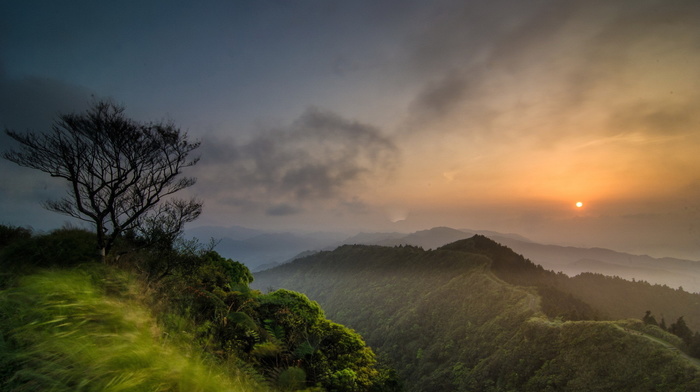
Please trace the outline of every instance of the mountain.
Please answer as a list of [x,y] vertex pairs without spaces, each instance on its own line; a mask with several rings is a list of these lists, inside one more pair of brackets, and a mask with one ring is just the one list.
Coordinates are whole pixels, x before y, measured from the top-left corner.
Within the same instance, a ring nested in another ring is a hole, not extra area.
[[[253,286],[259,288],[285,288],[303,292],[320,303],[330,318],[357,330],[379,354],[385,356],[397,371],[408,391],[483,390],[501,391],[584,390],[639,391],[646,390],[700,391],[700,373],[697,362],[680,353],[676,348],[684,346],[678,337],[639,320],[647,307],[656,315],[664,314],[669,322],[680,316],[677,311],[663,308],[667,302],[682,303],[683,311],[696,310],[700,295],[640,282],[631,282],[596,274],[585,274],[575,278],[546,270],[508,248],[482,236],[476,236],[430,250],[409,246],[344,245],[332,251],[323,251],[256,274]],[[635,319],[613,321],[627,308],[635,309]],[[695,326],[700,315],[685,313],[685,320]],[[599,309],[600,294],[604,303],[618,304]],[[638,298],[646,302],[631,303]]]
[[410,245],[433,249],[461,239],[467,238],[477,234],[484,235],[506,246],[547,269],[559,271],[571,276],[586,272],[599,273],[612,276],[619,276],[626,279],[643,280],[655,284],[668,285],[672,287],[682,287],[693,292],[700,292],[700,262],[673,258],[655,258],[645,255],[636,255],[600,248],[582,248],[554,245],[539,244],[517,234],[506,234],[490,231],[463,229],[459,230],[445,227],[438,227],[401,236],[396,233],[378,233],[374,236],[368,234],[344,242],[350,244],[366,244],[392,246],[401,245]]
[[218,239],[227,238],[234,240],[245,240],[265,233],[264,231],[252,229],[240,226],[231,226],[227,227],[215,226],[199,226],[185,231],[185,237],[195,237],[201,240],[206,240],[210,238]]
[[431,229],[419,231],[397,238],[386,239],[381,241],[375,242],[375,244],[387,246],[408,245],[419,246],[428,249],[436,248],[451,242],[470,237],[471,235],[462,231],[446,227],[436,227]]
[[428,249],[436,248],[461,239],[465,239],[477,234],[485,235],[499,241],[502,239],[513,239],[528,242],[528,239],[519,235],[510,233],[506,234],[484,230],[456,229],[445,227],[434,227],[434,228],[423,230],[408,234],[395,232],[361,233],[353,237],[346,239],[342,244],[361,244],[391,246],[406,245],[410,245],[422,247]]
[[477,233],[494,235],[494,238],[512,238],[527,241],[524,237],[513,234],[504,234],[487,231],[478,231],[458,230],[445,227],[438,227],[413,233],[385,232],[363,232],[350,237],[343,233],[325,232],[307,233],[273,232],[251,229],[240,226],[221,227],[217,226],[201,226],[186,230],[185,237],[195,237],[205,244],[212,239],[218,241],[215,250],[225,257],[244,263],[253,271],[260,271],[290,261],[302,253],[333,249],[341,244],[375,244],[389,246],[407,244],[429,248],[435,248],[456,240],[466,238]]
[[185,232],[185,237],[194,237],[205,243],[213,238],[217,243],[214,249],[223,256],[244,263],[252,271],[256,271],[288,261],[303,252],[324,249],[331,245],[338,245],[342,239],[347,238],[345,234],[329,232],[306,233],[268,232],[244,228],[239,226],[225,227],[218,227],[208,226],[191,229]]
[[600,248],[581,248],[537,243],[517,234],[480,230],[440,227],[409,233],[390,232],[362,233],[349,237],[341,233],[290,233],[268,232],[236,226],[226,227],[205,226],[187,230],[186,236],[193,236],[206,243],[211,237],[220,241],[214,249],[224,256],[244,263],[253,271],[258,271],[288,262],[301,253],[307,251],[329,250],[343,244],[357,244],[390,246],[405,245],[419,246],[425,249],[434,249],[461,239],[465,239],[477,234],[486,236],[508,247],[545,268],[572,276],[588,272],[620,277],[630,280],[641,280],[700,293],[700,262],[673,258],[655,258],[644,255],[636,255]]
[[343,241],[343,244],[376,244],[385,241],[389,241],[402,238],[406,236],[406,233],[392,232],[374,232],[370,233],[366,232],[362,232]]
[[693,292],[700,292],[700,262],[673,258],[655,258],[645,255],[636,255],[600,248],[582,248],[552,245],[546,245],[509,238],[500,237],[497,241],[509,247],[545,268],[563,272],[571,276],[586,272],[592,272],[621,277],[627,279],[643,280],[652,283],[680,287]]

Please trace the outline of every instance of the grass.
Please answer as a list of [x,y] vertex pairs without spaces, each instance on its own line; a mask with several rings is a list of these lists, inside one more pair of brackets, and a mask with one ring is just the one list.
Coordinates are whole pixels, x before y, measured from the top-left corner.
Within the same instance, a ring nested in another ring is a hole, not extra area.
[[[679,347],[682,343],[681,339],[668,333],[665,339],[644,332],[643,327],[639,329],[640,322],[637,320],[623,320],[615,323],[614,324],[618,329],[623,331],[628,334],[636,335],[642,337],[658,344],[666,348],[697,368],[700,369],[700,359],[692,357],[679,349]],[[673,344],[667,340],[665,340],[670,338],[676,340],[675,344]]]
[[[225,368],[203,357],[199,348],[190,341],[189,346],[177,342],[185,339],[166,339],[151,315],[136,299],[137,292],[124,276],[114,278],[114,271],[110,272],[110,281],[104,280],[106,275],[93,267],[88,269],[48,270],[22,278],[15,287],[0,292],[0,391],[42,390],[61,391],[240,391],[262,390],[233,367]],[[107,296],[106,291],[118,293]]]

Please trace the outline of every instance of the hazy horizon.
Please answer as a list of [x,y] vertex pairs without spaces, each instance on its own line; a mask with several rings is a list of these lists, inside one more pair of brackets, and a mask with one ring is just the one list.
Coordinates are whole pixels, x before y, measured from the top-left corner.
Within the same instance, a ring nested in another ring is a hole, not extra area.
[[[168,119],[202,142],[200,163],[184,173],[199,178],[187,194],[204,200],[204,213],[190,226],[241,226],[264,230],[413,232],[439,226],[520,234],[536,242],[612,249],[624,252],[700,260],[700,112],[696,108],[700,92],[700,3],[694,0],[606,1],[384,1],[331,2],[311,0],[296,2],[212,2],[205,5],[160,1],[128,4],[76,1],[66,5],[48,1],[2,3],[0,12],[0,128],[46,130],[58,113],[83,111],[94,98],[108,98],[125,105],[127,115],[141,121]],[[0,160],[0,223],[47,229],[59,227],[69,218],[43,210],[40,202],[63,196],[64,185],[46,175]],[[12,145],[3,132],[0,141],[3,151]]]
[[[366,234],[373,234],[396,233],[403,235],[408,235],[443,227],[460,231],[482,233],[488,237],[491,232],[507,236],[520,237],[537,244],[579,248],[585,249],[594,248],[600,248],[612,250],[618,252],[641,256],[648,256],[659,259],[667,257],[700,262],[700,258],[694,258],[693,253],[687,253],[671,250],[665,253],[663,247],[656,248],[648,251],[643,247],[636,248],[632,246],[627,248],[623,245],[611,246],[601,245],[604,241],[600,243],[589,243],[569,241],[564,237],[560,240],[555,237],[544,238],[530,237],[520,232],[508,232],[489,229],[468,227],[434,226],[415,229],[403,229],[395,227],[388,230],[372,229],[366,230],[361,228],[341,229],[333,231],[308,229],[304,230],[296,228],[281,228],[273,229],[261,227],[249,227],[237,225],[226,226],[208,225],[199,225],[195,223],[188,225],[185,231],[186,238],[192,237],[191,233],[203,228],[209,231],[220,229],[220,235],[211,237],[215,240],[232,237],[225,234],[227,229],[240,228],[258,231],[262,234],[289,234],[307,236],[312,236],[316,234],[320,234],[325,237],[335,237],[341,240],[346,240],[357,235]],[[209,237],[200,237],[200,241],[207,241]]]

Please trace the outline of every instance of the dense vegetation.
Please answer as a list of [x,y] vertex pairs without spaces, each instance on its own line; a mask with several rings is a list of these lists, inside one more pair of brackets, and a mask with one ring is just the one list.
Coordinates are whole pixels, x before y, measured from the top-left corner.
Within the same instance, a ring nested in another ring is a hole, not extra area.
[[491,271],[500,278],[511,284],[536,287],[542,298],[542,310],[551,317],[562,317],[569,320],[638,318],[648,310],[672,320],[684,316],[691,328],[700,330],[700,295],[662,285],[654,285],[641,281],[635,282],[595,273],[584,273],[571,278],[564,274],[546,270],[508,248],[482,236],[476,236],[468,240],[455,242],[441,248],[487,255],[491,260]]
[[44,235],[34,235],[27,229],[0,225],[0,369],[0,390],[102,391],[107,390],[171,390],[192,391],[251,390],[378,391],[399,389],[393,373],[379,366],[374,354],[357,333],[327,319],[319,305],[300,293],[284,290],[263,294],[248,287],[254,277],[243,264],[224,258],[202,245],[153,234],[151,238],[131,234],[120,237],[107,264],[97,263],[94,234],[76,229],[60,229]]
[[[255,287],[265,289],[284,288],[301,291],[320,303],[332,318],[358,330],[381,356],[385,356],[397,370],[409,391],[564,391],[569,390],[604,391],[700,391],[700,372],[697,362],[682,352],[688,348],[681,338],[641,319],[645,312],[636,313],[636,320],[602,321],[615,318],[615,310],[624,307],[624,303],[603,310],[585,300],[584,290],[567,286],[571,278],[547,271],[485,237],[477,236],[430,251],[410,246],[390,247],[347,245],[330,252],[323,252],[256,274]],[[648,286],[639,282],[638,291]]]

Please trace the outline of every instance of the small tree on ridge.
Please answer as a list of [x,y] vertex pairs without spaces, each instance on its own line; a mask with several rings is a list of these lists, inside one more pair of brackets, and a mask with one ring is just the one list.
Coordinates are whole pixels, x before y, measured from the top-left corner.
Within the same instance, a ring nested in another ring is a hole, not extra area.
[[3,157],[21,166],[36,169],[68,182],[67,196],[58,200],[45,202],[44,206],[49,210],[71,216],[94,225],[97,237],[97,245],[103,262],[121,233],[126,230],[137,229],[147,222],[161,221],[166,232],[180,232],[184,224],[198,218],[203,204],[195,199],[187,200],[167,199],[169,195],[195,184],[195,178],[179,177],[183,168],[195,165],[199,158],[192,159],[187,156],[201,144],[197,141],[189,143],[187,135],[171,123],[139,123],[124,116],[124,107],[108,101],[98,101],[83,114],[61,114],[47,133],[32,132],[20,133],[8,129],[4,131],[20,145],[17,149],[4,152]]

